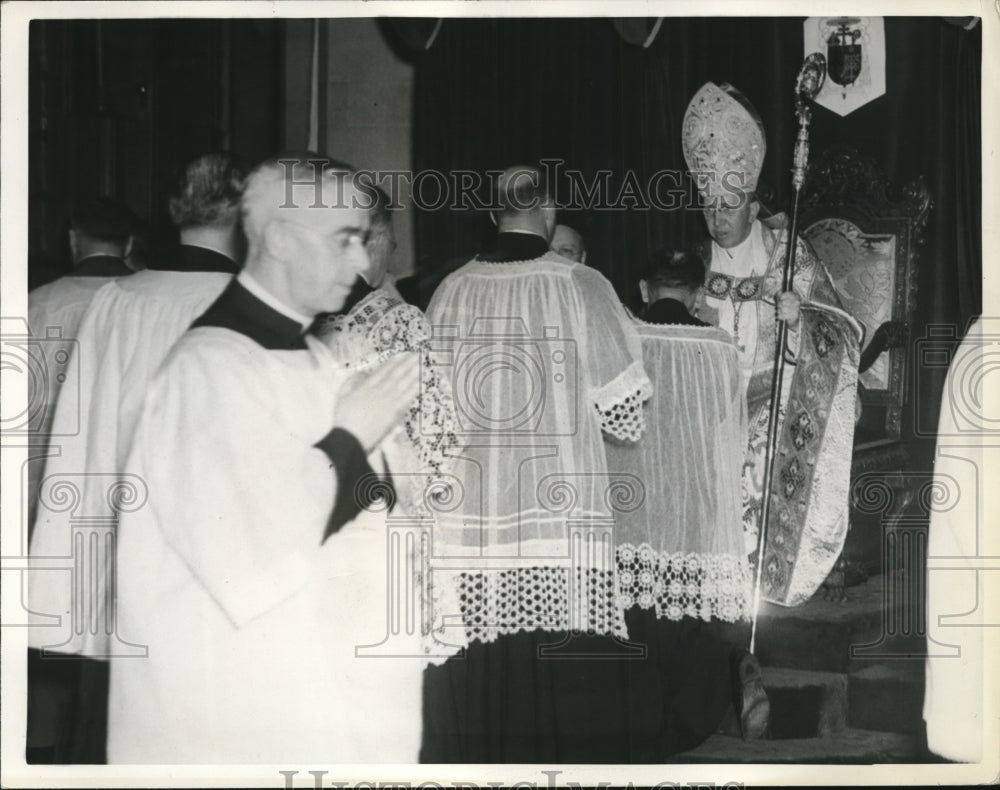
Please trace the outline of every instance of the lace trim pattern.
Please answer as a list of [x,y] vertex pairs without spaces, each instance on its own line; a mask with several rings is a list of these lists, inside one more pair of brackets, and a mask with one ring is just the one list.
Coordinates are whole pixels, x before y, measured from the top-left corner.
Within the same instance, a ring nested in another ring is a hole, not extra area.
[[523,631],[544,630],[568,631],[626,637],[624,613],[615,606],[615,575],[613,571],[582,567],[524,567],[473,571],[435,571],[432,576],[433,617],[430,633],[424,635],[439,649],[445,643],[455,651],[476,640],[486,643],[494,642],[499,636]]
[[593,400],[599,416],[601,428],[607,434],[623,441],[639,441],[645,429],[645,422],[642,404],[652,396],[652,385],[640,361],[633,362],[626,370],[595,393]]
[[[583,567],[529,567],[475,570],[430,569],[429,606],[423,630],[424,652],[432,663],[439,663],[475,641],[489,643],[504,635],[536,630],[566,631],[628,638],[624,613],[634,605],[654,609],[657,617],[676,621],[686,617],[733,622],[750,619],[752,572],[746,556],[654,551],[647,543],[639,546],[624,544],[616,548],[616,570]],[[426,553],[422,567],[428,567]]]
[[[419,391],[411,405],[404,426],[406,435],[414,447],[422,470],[427,476],[426,485],[442,475],[448,463],[448,453],[458,445],[456,420],[453,400],[449,386],[433,364],[429,346],[432,330],[429,322],[420,310],[383,291],[376,290],[364,298],[346,315],[329,316],[317,326],[315,332],[348,368],[380,364],[398,353],[415,352],[421,354],[421,377]],[[425,485],[416,485],[413,495],[417,502],[421,500]]]
[[430,339],[432,332],[429,322],[420,310],[383,291],[376,290],[364,298],[347,314],[330,315],[318,322],[314,330],[316,335],[330,347],[347,368],[379,364],[397,353],[419,350]]
[[749,562],[745,556],[676,552],[657,552],[648,544],[623,544],[616,547],[617,581],[617,605],[622,612],[635,605],[645,608],[655,608],[657,617],[676,620],[686,617],[696,617],[706,621],[715,618],[727,622],[751,619],[752,574]]
[[411,406],[404,426],[407,435],[416,450],[420,464],[434,478],[442,477],[449,462],[449,452],[458,445],[455,409],[450,389],[440,373],[434,366],[428,349],[421,348],[421,377],[419,393]]

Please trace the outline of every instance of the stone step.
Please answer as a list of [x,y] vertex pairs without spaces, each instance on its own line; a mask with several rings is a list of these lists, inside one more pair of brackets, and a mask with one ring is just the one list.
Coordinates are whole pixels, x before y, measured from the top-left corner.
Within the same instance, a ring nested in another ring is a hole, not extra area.
[[692,763],[715,764],[725,763],[748,764],[789,763],[824,764],[859,764],[924,762],[927,758],[922,738],[918,735],[871,731],[856,729],[848,729],[816,738],[804,738],[745,742],[741,738],[718,734],[712,736],[698,748],[669,758],[670,763]]
[[922,711],[924,695],[924,661],[916,659],[879,662],[852,672],[847,681],[848,719],[849,727],[907,734],[916,734],[923,731]]
[[918,625],[911,620],[913,608],[895,600],[903,597],[893,576],[886,585],[885,576],[879,575],[846,590],[848,600],[841,602],[824,599],[822,591],[800,607],[784,607],[765,602],[761,605],[755,654],[762,665],[817,671],[844,673],[869,666],[873,660],[886,660],[890,657],[920,656],[924,653],[925,641]]

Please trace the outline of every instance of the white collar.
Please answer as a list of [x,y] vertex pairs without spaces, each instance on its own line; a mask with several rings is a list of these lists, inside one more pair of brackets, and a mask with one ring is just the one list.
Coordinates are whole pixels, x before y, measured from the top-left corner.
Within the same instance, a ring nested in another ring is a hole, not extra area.
[[188,241],[182,241],[179,246],[183,246],[199,248],[221,255],[236,263],[236,262],[229,254],[218,248],[207,244]]
[[244,268],[236,277],[237,281],[253,295],[273,309],[302,325],[305,330],[313,323],[313,318],[305,315],[290,307],[268,291]]
[[109,257],[124,262],[124,256],[106,252],[97,251],[88,254],[79,259],[73,264],[74,268],[80,265],[85,261],[95,257]]
[[498,234],[501,233],[515,234],[530,235],[537,236],[544,239],[544,237],[532,230],[521,228],[509,228],[502,230],[498,230]]

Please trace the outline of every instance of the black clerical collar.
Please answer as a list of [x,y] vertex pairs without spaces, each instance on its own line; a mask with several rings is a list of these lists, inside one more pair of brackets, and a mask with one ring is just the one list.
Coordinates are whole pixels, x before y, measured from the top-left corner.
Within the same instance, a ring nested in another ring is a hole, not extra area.
[[643,318],[646,322],[656,324],[678,324],[706,326],[705,322],[691,315],[683,303],[671,298],[662,298],[650,304]]
[[343,306],[340,310],[334,312],[318,314],[310,327],[311,332],[317,327],[321,326],[327,321],[336,316],[343,316],[348,314],[358,304],[366,297],[377,290],[367,283],[362,277],[358,276]]
[[344,303],[343,307],[334,314],[341,315],[346,315],[359,303],[366,297],[376,290],[362,277],[358,276],[355,280],[354,284]]
[[482,261],[499,263],[504,262],[533,260],[540,257],[549,251],[548,242],[542,237],[532,233],[502,232],[497,235],[494,243],[488,249],[477,256]]
[[151,267],[160,270],[188,272],[218,272],[236,274],[239,269],[238,265],[230,258],[218,251],[204,247],[186,244],[182,244],[166,255],[162,261],[158,261]]
[[238,279],[234,279],[205,313],[192,324],[191,329],[202,327],[215,327],[227,329],[240,333],[268,350],[305,350],[304,331],[302,324],[276,310],[249,291]]

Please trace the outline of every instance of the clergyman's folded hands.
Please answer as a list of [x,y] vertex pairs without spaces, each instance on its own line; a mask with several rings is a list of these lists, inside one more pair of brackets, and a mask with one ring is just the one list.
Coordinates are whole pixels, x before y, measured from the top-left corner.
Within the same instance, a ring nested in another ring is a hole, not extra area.
[[420,359],[417,353],[398,354],[375,368],[357,372],[346,381],[339,392],[335,408],[334,425],[353,433],[367,453],[373,451],[392,430],[402,424],[418,391],[420,371]]

